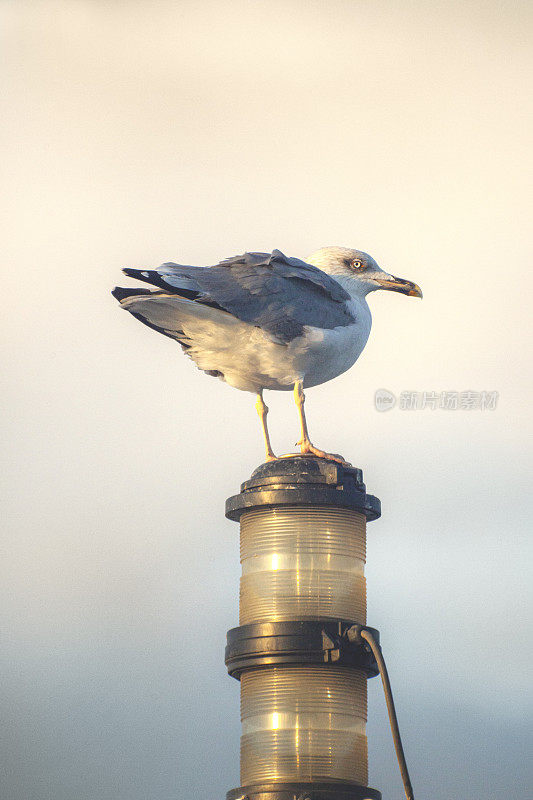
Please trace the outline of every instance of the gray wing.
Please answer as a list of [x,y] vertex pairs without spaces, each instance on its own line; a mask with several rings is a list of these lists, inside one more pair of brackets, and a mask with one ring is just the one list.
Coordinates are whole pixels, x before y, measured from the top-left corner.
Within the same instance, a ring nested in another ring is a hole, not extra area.
[[217,307],[244,321],[260,327],[275,341],[286,343],[303,334],[305,325],[329,329],[353,324],[355,319],[348,306],[349,294],[330,276],[313,266],[295,258],[288,258],[275,249],[272,253],[249,253],[228,259],[213,267],[196,267],[167,263],[153,271],[124,270],[125,273],[197,302]]

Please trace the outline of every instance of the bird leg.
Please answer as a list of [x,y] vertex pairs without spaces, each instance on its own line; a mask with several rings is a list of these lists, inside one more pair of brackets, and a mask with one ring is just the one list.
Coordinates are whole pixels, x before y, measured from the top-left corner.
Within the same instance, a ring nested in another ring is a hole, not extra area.
[[261,390],[257,395],[257,400],[255,406],[257,412],[260,417],[266,450],[266,460],[268,461],[275,460],[276,458],[271,446],[267,423],[268,408],[264,402]]
[[294,399],[298,410],[301,430],[301,438],[296,445],[301,445],[301,454],[311,454],[323,459],[332,460],[343,464],[347,463],[343,457],[337,454],[326,453],[315,447],[310,441],[304,409],[305,397],[303,389],[303,380],[298,380],[294,386]]

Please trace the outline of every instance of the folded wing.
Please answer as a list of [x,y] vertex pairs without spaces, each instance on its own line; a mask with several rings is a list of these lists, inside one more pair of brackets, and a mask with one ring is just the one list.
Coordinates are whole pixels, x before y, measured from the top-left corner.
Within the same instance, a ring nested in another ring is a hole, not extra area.
[[303,334],[305,326],[331,329],[353,324],[355,320],[347,302],[350,298],[341,285],[330,276],[311,265],[294,258],[288,258],[275,249],[272,254],[250,253],[228,259],[212,267],[197,267],[166,263],[156,270],[144,270],[124,269],[125,274],[155,285],[167,293],[177,295],[197,306],[206,306],[226,312],[239,320],[261,328],[273,341],[284,344]]

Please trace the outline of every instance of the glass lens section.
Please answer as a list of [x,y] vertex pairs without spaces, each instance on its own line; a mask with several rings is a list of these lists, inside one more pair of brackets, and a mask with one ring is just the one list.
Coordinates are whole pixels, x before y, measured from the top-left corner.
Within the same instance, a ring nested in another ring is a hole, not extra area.
[[364,515],[350,510],[326,507],[284,507],[245,512],[241,518],[241,556],[242,574],[240,588],[240,625],[269,620],[279,621],[321,616],[349,619],[362,624],[366,624],[366,585],[364,575],[366,548],[366,521]]
[[273,781],[326,781],[337,780],[354,781],[363,785],[367,785],[367,741],[366,737],[367,695],[366,677],[362,672],[347,667],[317,666],[296,666],[290,666],[249,670],[241,675],[241,785]]

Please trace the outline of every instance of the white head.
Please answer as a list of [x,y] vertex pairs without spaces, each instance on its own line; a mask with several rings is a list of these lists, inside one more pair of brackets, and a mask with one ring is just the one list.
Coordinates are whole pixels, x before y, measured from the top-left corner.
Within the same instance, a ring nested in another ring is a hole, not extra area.
[[304,260],[307,262],[338,279],[342,279],[342,283],[351,293],[362,296],[379,289],[393,290],[411,296],[422,297],[422,293],[419,287],[414,283],[394,276],[381,269],[373,258],[365,252],[353,249],[340,247],[325,247],[317,251]]

